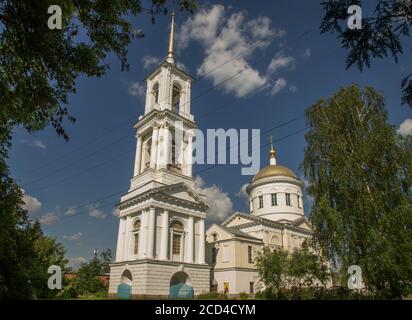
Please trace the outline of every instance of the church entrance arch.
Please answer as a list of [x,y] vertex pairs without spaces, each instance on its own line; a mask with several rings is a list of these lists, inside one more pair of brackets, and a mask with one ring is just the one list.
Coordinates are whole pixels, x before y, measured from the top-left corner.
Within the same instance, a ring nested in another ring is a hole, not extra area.
[[121,276],[120,283],[117,288],[117,297],[120,299],[130,299],[131,297],[133,279],[132,275],[130,271],[126,269],[127,270],[124,270]]
[[179,271],[173,275],[170,281],[169,295],[169,299],[193,299],[194,295],[194,293],[190,278],[187,273],[183,272],[184,271]]

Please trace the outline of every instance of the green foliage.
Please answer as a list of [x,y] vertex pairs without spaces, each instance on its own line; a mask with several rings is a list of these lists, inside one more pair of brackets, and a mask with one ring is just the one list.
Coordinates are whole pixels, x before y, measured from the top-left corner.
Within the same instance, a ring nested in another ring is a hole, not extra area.
[[[140,0],[91,0],[39,0],[35,1],[7,0],[0,3],[0,108],[0,135],[5,138],[15,125],[21,125],[30,131],[40,130],[50,123],[55,129],[57,133],[68,140],[68,136],[63,127],[64,119],[74,122],[74,118],[68,115],[68,94],[75,93],[76,88],[75,81],[80,75],[101,77],[110,68],[105,58],[112,52],[120,61],[122,70],[128,70],[127,55],[127,48],[133,39],[139,39],[144,36],[143,32],[135,27],[131,19],[143,13],[151,15],[153,22],[157,15],[168,11],[165,0],[153,0],[150,8],[144,10]],[[59,5],[62,10],[63,25],[61,30],[48,28],[47,21],[50,16],[47,12],[49,5]],[[196,3],[192,0],[175,1],[182,10],[193,11]]]
[[[16,126],[22,126],[30,132],[43,129],[48,125],[53,125],[58,135],[67,140],[69,138],[63,126],[67,121],[74,122],[74,118],[68,114],[68,96],[76,91],[76,79],[80,76],[99,77],[105,74],[110,67],[105,58],[112,53],[118,57],[123,70],[128,70],[127,57],[127,47],[133,39],[144,37],[142,31],[135,28],[131,19],[142,13],[149,15],[154,23],[156,15],[168,12],[165,0],[152,0],[148,8],[142,8],[140,0],[115,0],[111,1],[99,0],[40,0],[34,1],[12,0],[0,1],[0,231],[0,299],[8,299],[49,298],[58,292],[45,289],[47,272],[46,265],[54,264],[63,265],[63,247],[54,240],[43,235],[38,225],[33,225],[22,208],[22,193],[20,189],[10,177],[6,162],[11,141],[12,131]],[[61,30],[50,30],[46,24],[50,16],[46,11],[50,5],[58,5],[62,8],[63,26]],[[196,7],[195,0],[173,0],[181,10],[192,12]]]
[[412,200],[411,196],[412,178],[412,148],[411,137],[402,138],[397,135],[395,128],[387,124],[387,117],[383,97],[371,88],[360,89],[355,84],[342,89],[330,98],[321,100],[307,110],[306,115],[310,129],[306,136],[307,146],[303,163],[304,172],[309,181],[308,193],[315,199],[311,213],[311,220],[315,233],[315,241],[332,264],[333,269],[341,273],[341,285],[346,286],[348,265],[359,265],[362,269],[363,279],[369,291],[381,297],[399,298],[412,290]]
[[270,288],[267,289],[261,292],[256,293],[255,298],[259,300],[271,300],[278,299],[285,300],[289,299],[298,300],[352,300],[373,299],[373,296],[367,295],[361,292],[357,292],[344,287],[334,287],[330,288],[320,287],[294,287],[290,289],[283,288],[276,297]]
[[59,295],[58,297],[64,299],[73,299],[78,297],[80,295],[76,286],[76,282],[73,280],[70,281],[68,281],[65,286],[64,286],[62,291]]
[[283,250],[276,250],[272,251],[267,249],[257,255],[256,261],[259,274],[265,285],[268,289],[264,293],[260,293],[257,298],[275,298],[279,299],[286,298],[292,298],[295,289],[301,290],[302,288],[320,284],[324,285],[328,279],[327,269],[325,264],[320,255],[313,253],[306,246],[304,248],[290,252]]
[[109,270],[108,268],[109,264],[112,260],[112,255],[110,249],[108,249],[99,254],[94,254],[93,258],[91,261],[82,264],[77,273],[77,277],[73,284],[76,288],[76,292],[80,295],[106,296],[108,290],[107,285],[100,280],[98,276],[106,274]]
[[[64,257],[65,251],[62,245],[52,238],[43,235],[38,221],[34,223],[29,220],[25,211],[21,209],[21,192],[10,178],[4,178],[0,184],[0,188],[6,192],[0,192],[1,201],[0,214],[0,227],[2,231],[0,235],[0,299],[52,298],[58,294],[58,290],[50,290],[47,286],[47,280],[50,275],[47,272],[50,265],[57,265],[61,267],[63,272],[66,261]],[[4,190],[5,186],[9,186],[10,189]]]
[[226,300],[228,299],[227,295],[223,293],[213,292],[206,292],[208,293],[203,293],[197,296],[196,299],[203,300]]
[[241,292],[239,293],[239,297],[241,300],[245,300],[249,299],[249,294],[248,294],[245,292]]
[[[386,58],[390,54],[397,63],[398,56],[404,53],[401,42],[402,37],[409,37],[409,29],[412,24],[412,5],[410,0],[378,0],[372,17],[362,17],[362,29],[356,30],[352,30],[347,27],[347,22],[348,16],[347,11],[350,5],[362,5],[362,0],[324,0],[322,3],[325,13],[321,25],[321,29],[322,33],[330,33],[337,32],[343,48],[348,49],[349,52],[346,63],[348,68],[356,64],[361,71],[365,66],[370,68],[371,58]],[[403,79],[402,84],[403,93],[402,102],[412,107],[412,73]]]

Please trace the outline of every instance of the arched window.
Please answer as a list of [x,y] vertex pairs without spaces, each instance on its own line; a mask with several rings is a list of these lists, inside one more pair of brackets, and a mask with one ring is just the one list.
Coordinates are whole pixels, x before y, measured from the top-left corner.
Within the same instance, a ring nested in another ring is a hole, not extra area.
[[157,82],[153,87],[152,92],[151,92],[153,96],[153,100],[151,101],[153,101],[152,106],[154,106],[154,105],[159,103],[159,85]]
[[146,143],[144,151],[144,158],[145,160],[144,167],[145,165],[144,169],[146,169],[150,168],[151,152],[152,141],[151,138],[149,138]]
[[181,104],[181,89],[180,85],[176,84],[173,85],[172,96],[172,109],[178,112],[180,108]]
[[170,228],[176,230],[183,231],[184,229],[182,222],[178,221],[179,220],[175,220],[171,222]]
[[141,222],[140,219],[137,219],[134,223],[132,229],[133,234],[134,238],[134,249],[133,251],[136,256],[138,254],[139,244],[139,235],[141,226]]
[[212,238],[213,236],[213,242],[216,242],[218,239],[218,234],[217,233],[213,233]]
[[181,248],[183,233],[184,228],[183,223],[177,220],[175,220],[171,222],[170,228],[172,232],[172,255],[180,255],[181,253]]

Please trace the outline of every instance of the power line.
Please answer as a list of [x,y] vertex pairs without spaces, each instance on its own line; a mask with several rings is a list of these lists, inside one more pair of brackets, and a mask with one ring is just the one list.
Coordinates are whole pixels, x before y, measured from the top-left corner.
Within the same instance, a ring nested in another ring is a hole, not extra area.
[[[192,103],[194,101],[198,99],[212,91],[225,83],[230,80],[231,80],[249,68],[247,65],[245,68],[240,70],[229,77],[223,80],[217,84],[207,89],[189,101],[184,104]],[[90,156],[108,148],[109,146],[113,145],[113,143],[108,146],[106,146],[97,150],[88,156],[84,157],[73,162],[63,167],[56,169],[51,173],[54,174],[61,171],[70,166],[90,157]],[[33,180],[25,184],[25,186],[29,185],[48,178],[50,174],[41,177]],[[314,30],[310,30],[303,33],[293,40],[292,42],[299,40]],[[266,86],[266,82],[264,84],[258,87],[248,94],[253,94]],[[210,112],[209,114],[207,113],[204,115],[206,116],[215,112],[216,110],[231,104],[235,102],[233,101],[232,103],[226,104]],[[92,143],[90,141],[84,145],[76,149],[78,150],[84,148],[82,147],[86,146]],[[277,50],[279,51],[283,50],[286,46],[285,44]],[[131,133],[123,137],[124,139],[135,133]],[[246,50],[240,54],[236,56],[238,57],[245,53]],[[64,158],[68,155],[67,155],[57,158],[59,159]],[[72,150],[69,154],[74,153],[76,150]],[[209,73],[218,69],[216,68],[210,71]],[[232,58],[226,62],[227,63],[235,58]],[[98,140],[103,136],[101,136],[96,139]],[[225,63],[220,65],[223,66]],[[199,117],[199,119],[203,117]]]
[[49,177],[70,167],[71,167],[76,164],[91,157],[96,154],[104,150],[105,150],[121,141],[125,141],[123,140],[131,135],[129,134],[125,136],[122,136],[121,138],[114,141],[102,148],[98,149],[87,155],[75,161],[68,164],[53,171],[44,176],[41,177],[30,181],[24,184],[23,187],[26,187],[31,184],[36,183],[45,179]]
[[[113,193],[98,199],[91,202],[85,203],[79,206],[74,207],[70,207],[70,209],[72,209],[76,210],[80,208],[86,207],[110,198],[123,194],[129,190],[126,189],[119,192]],[[304,127],[294,132],[277,139],[273,141],[275,142],[279,142],[286,139],[298,134],[308,129],[308,127]],[[218,163],[207,168],[196,171],[193,175],[197,175],[208,171],[218,167],[219,166],[220,166]],[[92,208],[95,209],[101,209],[107,207],[117,205],[118,201],[114,202],[111,202],[107,204],[103,205],[99,205],[95,207]],[[79,215],[88,213],[89,212],[85,211],[80,214],[70,215],[68,215],[64,216],[61,220],[79,216]],[[269,143],[265,143],[267,144],[262,145],[258,148],[253,149],[252,151],[260,150],[269,145]]]
[[[133,117],[128,117],[126,122],[124,121],[108,130],[104,131],[104,133],[80,146],[62,155],[47,162],[40,166],[30,170],[26,173],[30,174],[46,167],[50,164],[63,159],[72,154],[95,142],[100,140],[104,136],[111,133],[121,127],[127,122],[128,123],[130,119],[134,119],[134,115]],[[206,72],[199,77],[203,77],[217,70],[228,63],[244,55],[245,53],[261,44],[262,42],[267,41],[276,35],[272,35],[267,38],[263,39],[252,45],[248,47],[237,55],[231,58],[214,68]],[[237,72],[228,78],[213,86],[207,89],[203,92],[194,98],[182,105],[183,106],[194,101],[227,82],[248,69],[250,68],[247,65],[245,68]],[[277,51],[279,52],[285,49],[289,44],[299,40],[315,30],[313,28],[307,31],[306,31],[288,43],[283,44]],[[165,97],[161,102],[170,99],[171,95],[170,93],[169,96]]]
[[112,161],[124,156],[125,154],[129,154],[133,151],[129,150],[125,152],[120,154],[108,160],[88,168],[74,175],[65,178],[53,183],[39,188],[35,188],[34,190],[38,190],[36,191],[47,189],[51,187],[62,183],[87,173],[91,172],[91,170],[105,165],[108,163],[112,162]]

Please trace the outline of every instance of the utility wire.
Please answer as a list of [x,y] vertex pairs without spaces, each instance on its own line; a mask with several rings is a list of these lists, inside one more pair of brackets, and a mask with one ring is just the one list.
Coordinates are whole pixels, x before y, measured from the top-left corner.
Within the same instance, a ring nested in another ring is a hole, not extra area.
[[[111,133],[130,121],[135,119],[134,115],[133,117],[128,117],[126,121],[123,121],[117,125],[105,131],[96,138],[92,139],[80,146],[58,157],[48,161],[42,165],[28,171],[27,174],[30,174],[35,172],[46,167],[52,163],[64,159],[68,156],[78,151],[91,144],[100,140],[105,136]],[[259,45],[265,41],[267,41],[275,35],[272,35],[267,38],[263,39],[248,47],[243,51],[237,55],[231,58],[214,68],[209,70],[200,76],[204,78],[207,75],[217,70],[233,60],[238,58],[242,56],[251,49],[255,48]],[[247,65],[245,68],[240,70],[228,78],[213,86],[209,88],[194,98],[184,104],[191,103],[197,99],[201,97],[232,79],[248,69],[250,68]],[[276,52],[280,52],[286,48],[289,44],[299,40],[315,30],[313,28],[306,31],[288,43],[283,44]],[[168,96],[159,102],[159,103],[170,99],[171,94]]]

